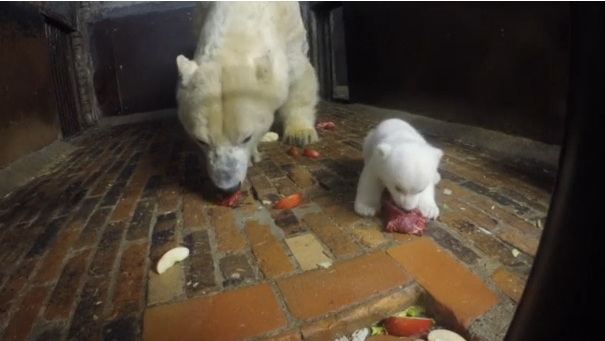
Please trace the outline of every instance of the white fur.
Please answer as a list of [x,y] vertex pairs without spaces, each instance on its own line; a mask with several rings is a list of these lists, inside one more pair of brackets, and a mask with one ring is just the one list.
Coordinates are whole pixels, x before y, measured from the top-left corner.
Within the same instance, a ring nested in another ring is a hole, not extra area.
[[411,125],[401,119],[388,119],[383,121],[374,129],[369,132],[363,144],[364,166],[358,184],[355,205],[355,211],[362,216],[373,216],[381,209],[381,195],[385,187],[389,191],[397,205],[408,211],[418,208],[424,216],[430,219],[436,219],[439,214],[439,209],[435,201],[434,188],[441,178],[437,170],[443,154],[442,150],[430,145]]
[[290,144],[305,145],[319,140],[315,128],[315,109],[318,99],[318,85],[315,72],[307,57],[308,44],[298,2],[222,2],[200,3],[196,11],[195,19],[198,42],[193,61],[181,55],[176,60],[180,77],[177,93],[178,112],[180,120],[188,134],[199,143],[206,152],[210,176],[217,187],[224,189],[232,188],[244,180],[249,161],[258,162],[261,157],[257,150],[258,141],[269,131],[277,111],[284,124],[284,140]]

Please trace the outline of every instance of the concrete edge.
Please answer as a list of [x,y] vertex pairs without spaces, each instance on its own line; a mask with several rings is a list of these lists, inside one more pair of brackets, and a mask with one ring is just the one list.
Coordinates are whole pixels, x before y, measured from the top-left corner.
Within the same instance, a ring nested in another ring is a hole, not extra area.
[[168,109],[156,111],[139,113],[128,115],[102,118],[98,123],[98,127],[103,127],[116,126],[141,122],[168,119],[177,117],[177,113],[176,109],[172,108],[173,109]]
[[33,179],[43,174],[46,169],[54,165],[66,156],[78,148],[72,141],[69,142],[58,140],[35,152],[29,154],[12,163],[6,167],[0,170],[0,198],[4,198],[18,188],[25,185]]
[[361,111],[384,119],[389,118],[401,118],[418,128],[423,134],[440,136],[464,144],[478,147],[504,158],[534,162],[554,170],[558,168],[558,164],[560,152],[560,146],[551,145],[521,137],[467,125],[443,121],[398,110],[386,109],[360,104],[352,104],[356,111]]

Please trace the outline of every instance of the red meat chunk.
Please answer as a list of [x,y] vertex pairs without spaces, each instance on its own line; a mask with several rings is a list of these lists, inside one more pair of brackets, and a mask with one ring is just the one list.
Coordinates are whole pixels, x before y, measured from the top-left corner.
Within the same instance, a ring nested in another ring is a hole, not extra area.
[[335,123],[330,121],[326,122],[316,123],[316,130],[321,133],[326,131],[330,131],[335,129]]
[[223,196],[219,198],[219,202],[218,205],[221,206],[229,207],[233,208],[237,207],[241,193],[240,191],[239,191],[229,196]]
[[423,217],[420,211],[416,209],[412,212],[408,212],[398,207],[388,192],[386,190],[382,198],[382,211],[386,225],[386,231],[417,235],[422,236],[427,224],[427,219]]

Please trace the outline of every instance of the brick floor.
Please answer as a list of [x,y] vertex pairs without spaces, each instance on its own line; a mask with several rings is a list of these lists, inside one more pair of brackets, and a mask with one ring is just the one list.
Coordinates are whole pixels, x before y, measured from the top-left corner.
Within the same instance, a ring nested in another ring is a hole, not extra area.
[[[322,154],[318,160],[289,156],[288,147],[278,142],[261,145],[265,160],[250,169],[238,210],[216,207],[208,190],[203,161],[176,121],[150,122],[88,131],[79,149],[47,173],[0,201],[0,338],[4,340],[46,339],[69,340],[179,340],[330,340],[405,307],[426,293],[459,325],[471,328],[487,312],[519,301],[536,252],[549,201],[552,177],[535,166],[498,161],[474,148],[430,136],[426,137],[446,152],[441,169],[443,179],[436,191],[442,214],[439,220],[430,223],[425,237],[383,233],[380,220],[357,217],[352,208],[358,174],[362,170],[361,147],[365,133],[378,122],[355,107],[321,103],[319,119],[335,121],[337,130],[320,134],[323,140],[313,147]],[[162,253],[178,244],[191,249],[189,258],[159,276],[151,269]],[[282,196],[302,192],[304,204],[291,210],[274,210],[271,205]],[[319,262],[329,268],[318,269]]]

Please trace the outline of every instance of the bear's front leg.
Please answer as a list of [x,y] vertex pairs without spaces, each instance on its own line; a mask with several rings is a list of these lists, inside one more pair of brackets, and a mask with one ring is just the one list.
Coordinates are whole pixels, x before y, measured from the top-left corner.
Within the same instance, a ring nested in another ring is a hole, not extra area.
[[289,94],[285,104],[278,110],[284,124],[284,135],[283,140],[290,145],[301,146],[307,145],[318,141],[318,135],[315,128],[316,114],[316,107],[318,100],[318,86],[315,73],[310,63],[305,58],[304,69],[301,75],[290,84]]
[[259,163],[262,159],[262,155],[258,150],[258,142],[257,144],[250,148],[250,166],[255,165],[253,164]]
[[431,220],[435,219],[440,215],[440,211],[435,201],[434,185],[429,185],[420,195],[418,206],[418,210],[421,212],[424,217]]
[[381,208],[381,196],[384,189],[384,184],[377,177],[372,169],[371,165],[366,165],[363,169],[358,182],[357,191],[354,209],[359,215],[367,217],[375,215]]

